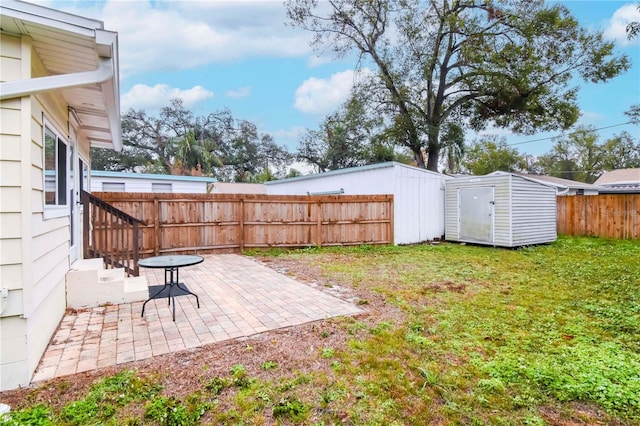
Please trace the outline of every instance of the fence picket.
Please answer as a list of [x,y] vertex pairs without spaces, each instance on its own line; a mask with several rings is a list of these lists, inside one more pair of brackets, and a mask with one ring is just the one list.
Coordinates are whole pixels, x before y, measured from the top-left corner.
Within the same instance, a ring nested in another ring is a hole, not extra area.
[[558,234],[580,236],[593,236],[616,239],[640,239],[640,194],[601,194],[603,195],[579,196],[558,196],[557,201]]
[[291,196],[280,196],[257,194],[192,194],[116,193],[96,192],[97,196],[144,221],[147,225],[140,228],[142,246],[139,253],[143,257],[167,253],[198,253],[241,250],[247,248],[272,247],[298,247],[343,244],[391,244],[393,240],[393,195]]

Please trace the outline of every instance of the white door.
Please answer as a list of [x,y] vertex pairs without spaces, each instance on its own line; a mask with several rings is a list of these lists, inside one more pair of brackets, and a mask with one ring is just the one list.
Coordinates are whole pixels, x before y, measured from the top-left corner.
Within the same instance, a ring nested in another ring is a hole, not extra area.
[[478,187],[476,188],[463,188],[459,189],[459,222],[460,240],[465,241],[474,242],[493,243],[493,227],[494,187]]
[[70,261],[73,262],[79,258],[79,251],[81,231],[80,210],[80,199],[79,194],[80,182],[82,171],[82,162],[79,158],[77,152],[76,144],[75,140],[71,139],[69,145],[69,183],[68,187],[69,193],[70,223]]

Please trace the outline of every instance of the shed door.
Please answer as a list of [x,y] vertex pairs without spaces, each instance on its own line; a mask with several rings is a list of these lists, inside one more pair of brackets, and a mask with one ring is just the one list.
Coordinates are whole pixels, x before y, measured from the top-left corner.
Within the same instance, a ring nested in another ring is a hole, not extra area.
[[463,188],[459,189],[459,224],[460,240],[493,243],[493,221],[494,191],[494,187],[477,187],[475,188]]

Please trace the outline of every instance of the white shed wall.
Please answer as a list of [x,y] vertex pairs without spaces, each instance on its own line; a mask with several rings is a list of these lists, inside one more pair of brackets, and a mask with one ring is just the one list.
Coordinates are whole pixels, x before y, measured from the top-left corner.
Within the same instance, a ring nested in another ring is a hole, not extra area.
[[494,203],[493,222],[494,238],[493,245],[497,246],[512,247],[555,241],[557,237],[556,230],[556,192],[555,188],[517,176],[509,174],[500,175],[453,179],[447,180],[445,192],[445,240],[465,242],[460,236],[459,228],[460,210],[458,192],[461,188],[494,187]]
[[510,176],[488,176],[484,177],[461,178],[451,179],[446,182],[445,195],[445,210],[446,214],[445,227],[445,238],[450,241],[466,241],[460,237],[459,223],[460,219],[460,211],[458,191],[462,188],[467,188],[490,187],[494,188],[493,234],[496,245],[510,245],[511,237],[510,216],[511,218],[510,189]]
[[393,186],[394,204],[394,232],[396,244],[408,244],[443,238],[444,233],[444,176],[434,173],[410,167],[403,167],[399,166],[393,168],[394,172]]
[[521,178],[514,177],[512,183],[512,223],[513,230],[512,245],[517,246],[549,242],[557,240],[557,221],[556,190],[551,187],[536,184]]
[[494,244],[502,246],[511,246],[512,230],[511,221],[512,207],[510,200],[512,194],[510,182],[510,175],[498,178],[492,179],[487,183],[491,186],[494,186],[494,228]]
[[394,194],[394,244],[411,244],[441,238],[444,233],[444,175],[396,163],[390,163],[382,165],[367,166],[308,176],[267,183],[267,193],[275,195],[303,195],[344,190],[344,194],[354,195]]
[[247,183],[225,182],[215,182],[212,186],[211,193],[216,194],[218,193],[223,194],[267,194],[267,189],[265,184],[261,183]]

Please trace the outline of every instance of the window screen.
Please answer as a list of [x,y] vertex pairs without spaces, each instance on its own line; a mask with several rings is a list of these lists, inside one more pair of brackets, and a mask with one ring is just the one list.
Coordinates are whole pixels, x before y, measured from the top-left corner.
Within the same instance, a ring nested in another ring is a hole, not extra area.
[[102,185],[102,191],[107,192],[124,192],[125,190],[125,186],[124,182],[103,182]]
[[157,193],[171,193],[172,191],[172,184],[170,183],[152,183],[152,192]]

